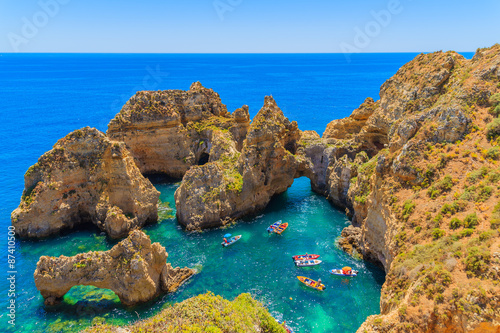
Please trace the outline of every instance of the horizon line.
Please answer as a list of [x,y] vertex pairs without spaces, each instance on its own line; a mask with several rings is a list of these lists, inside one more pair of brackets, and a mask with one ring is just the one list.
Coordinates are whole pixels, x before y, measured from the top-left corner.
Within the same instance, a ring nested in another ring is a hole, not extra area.
[[446,52],[452,51],[459,53],[474,53],[478,50],[474,51],[438,50],[436,51],[391,51],[369,52],[343,53],[345,52],[51,52],[0,52],[0,55],[7,54],[21,54],[25,55],[32,54],[117,54],[117,55],[121,54],[126,55],[133,54],[150,55],[148,54],[164,55],[168,54],[170,55],[174,54],[183,55],[246,55],[250,54],[261,55],[268,54],[266,55],[304,54],[334,54],[345,55],[343,54],[351,55],[374,54],[411,54],[415,53],[419,54],[423,53]]

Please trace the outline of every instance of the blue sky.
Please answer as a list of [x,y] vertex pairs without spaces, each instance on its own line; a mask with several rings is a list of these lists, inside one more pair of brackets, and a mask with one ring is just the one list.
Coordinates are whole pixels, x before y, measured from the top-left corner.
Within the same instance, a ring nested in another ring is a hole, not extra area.
[[0,52],[114,52],[137,53],[219,53],[358,52],[426,52],[440,50],[474,51],[479,47],[490,46],[500,41],[500,28],[498,24],[500,9],[500,0],[461,1],[437,0],[362,0],[354,1],[318,0],[133,0],[0,0]]

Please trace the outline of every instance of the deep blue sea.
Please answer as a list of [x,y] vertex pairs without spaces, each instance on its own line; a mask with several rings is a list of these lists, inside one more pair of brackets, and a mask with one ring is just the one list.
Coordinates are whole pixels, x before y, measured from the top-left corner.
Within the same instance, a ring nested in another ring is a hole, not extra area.
[[[384,280],[383,272],[369,264],[353,260],[336,248],[335,241],[343,227],[349,223],[344,214],[331,206],[326,200],[310,191],[308,179],[299,178],[287,192],[275,198],[263,213],[243,220],[228,231],[245,236],[241,241],[223,251],[219,244],[221,234],[229,230],[213,230],[202,233],[185,233],[173,217],[145,229],[152,239],[166,247],[173,265],[196,267],[200,272],[177,292],[133,309],[122,308],[113,292],[88,288],[73,288],[66,296],[62,306],[49,308],[44,306],[42,298],[34,286],[33,273],[40,255],[74,255],[80,252],[110,249],[114,243],[91,230],[74,232],[62,237],[39,241],[16,240],[15,263],[15,298],[8,298],[7,235],[11,212],[19,203],[24,184],[23,176],[26,170],[61,137],[78,128],[89,126],[105,131],[108,123],[132,94],[140,90],[189,89],[192,82],[198,81],[219,93],[230,112],[245,104],[249,105],[252,118],[258,112],[266,95],[273,95],[288,119],[297,121],[301,130],[315,130],[321,135],[329,121],[347,116],[368,97],[378,98],[379,87],[404,64],[414,58],[417,54],[402,53],[398,54],[366,54],[352,55],[350,64],[342,54],[248,54],[244,55],[142,54],[0,54],[0,251],[0,331],[25,332],[73,332],[90,325],[95,317],[100,317],[110,323],[123,324],[153,315],[163,307],[209,290],[231,299],[242,292],[249,292],[266,305],[276,317],[285,319],[298,332],[354,332],[367,316],[379,312],[380,289]],[[289,257],[297,252],[321,253],[323,262],[319,268],[296,269]],[[327,270],[343,264],[353,265],[362,272],[356,279],[346,280],[329,276]],[[327,286],[326,292],[318,293],[301,285],[296,278],[297,274],[321,278]],[[269,238],[264,229],[278,218],[288,221],[291,227],[280,237]],[[178,184],[157,182],[155,186],[162,192],[162,199],[173,204],[173,194]],[[15,327],[9,324],[7,305],[10,299],[16,299]]]

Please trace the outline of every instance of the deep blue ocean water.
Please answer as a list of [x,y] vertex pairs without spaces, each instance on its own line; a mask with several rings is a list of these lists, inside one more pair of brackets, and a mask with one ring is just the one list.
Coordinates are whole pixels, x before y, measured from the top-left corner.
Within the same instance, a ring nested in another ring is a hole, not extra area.
[[[343,213],[336,210],[323,198],[311,192],[307,179],[298,179],[289,191],[274,199],[261,215],[249,218],[231,228],[231,232],[244,235],[244,239],[225,252],[217,245],[222,231],[214,230],[199,234],[189,234],[180,229],[174,218],[146,228],[153,240],[161,242],[170,254],[169,260],[174,265],[186,265],[200,269],[200,273],[175,294],[166,296],[133,310],[121,307],[113,293],[85,288],[72,288],[61,307],[46,308],[34,285],[33,273],[40,255],[73,255],[79,252],[108,249],[114,244],[92,230],[75,232],[60,238],[41,241],[16,241],[16,327],[8,324],[7,310],[9,287],[7,280],[7,234],[11,211],[19,205],[25,171],[60,138],[79,127],[90,126],[105,131],[108,123],[130,96],[139,90],[189,89],[191,82],[198,81],[219,93],[230,112],[245,104],[249,105],[251,117],[258,112],[266,95],[273,95],[289,120],[296,120],[301,130],[315,130],[321,135],[329,121],[347,116],[368,97],[378,98],[379,87],[404,64],[414,58],[417,54],[403,53],[399,54],[368,54],[352,55],[348,64],[342,54],[206,55],[178,54],[173,55],[139,54],[0,54],[0,100],[1,104],[0,141],[0,268],[2,279],[0,286],[0,331],[35,332],[52,331],[76,331],[89,324],[97,315],[113,323],[125,323],[154,314],[164,306],[209,290],[230,299],[242,292],[250,292],[267,306],[275,316],[285,318],[298,332],[350,332],[356,329],[366,316],[378,312],[383,272],[368,264],[354,261],[336,248],[333,241],[348,222]],[[297,270],[289,258],[295,251],[323,252],[324,263],[318,268]],[[328,269],[341,264],[349,264],[359,268],[362,273],[357,280],[346,281],[328,276]],[[322,295],[306,289],[296,281],[295,276],[303,274],[316,278],[321,276],[328,288]],[[291,225],[281,238],[270,238],[261,230],[277,219],[288,220]],[[157,184],[163,199],[172,203],[176,184]],[[232,261],[231,272],[245,267],[246,276],[226,274],[224,282],[220,280],[220,272],[230,269],[220,261]],[[288,259],[272,259],[276,250]]]

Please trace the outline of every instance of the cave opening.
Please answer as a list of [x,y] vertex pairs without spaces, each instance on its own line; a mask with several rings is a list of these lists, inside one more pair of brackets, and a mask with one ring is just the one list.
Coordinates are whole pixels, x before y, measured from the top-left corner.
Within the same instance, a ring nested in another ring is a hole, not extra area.
[[210,155],[207,153],[203,152],[200,157],[198,161],[197,165],[201,166],[207,164],[209,161]]

